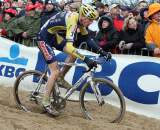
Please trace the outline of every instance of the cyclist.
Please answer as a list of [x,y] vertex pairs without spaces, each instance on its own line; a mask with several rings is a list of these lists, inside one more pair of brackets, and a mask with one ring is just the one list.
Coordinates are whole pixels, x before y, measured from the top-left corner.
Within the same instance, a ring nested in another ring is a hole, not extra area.
[[[73,44],[75,40],[77,29],[78,29],[81,34],[84,35],[88,35],[88,33],[86,29],[93,21],[93,20],[97,19],[98,15],[97,11],[91,6],[87,4],[82,4],[79,10],[79,14],[75,12],[60,12],[50,18],[41,28],[40,32],[39,32],[37,37],[38,41],[38,46],[44,57],[49,67],[51,73],[48,79],[47,86],[46,86],[44,95],[42,101],[42,105],[46,111],[50,114],[54,116],[58,116],[60,114],[59,113],[56,109],[51,106],[50,101],[50,95],[52,91],[55,82],[59,76],[60,75],[60,71],[58,67],[57,61],[56,61],[54,52],[52,48],[53,47],[58,50],[63,51],[69,55],[65,62],[74,62],[76,58],[78,58],[85,62],[88,66],[90,68],[91,68],[97,65],[96,62],[83,55],[79,53],[75,47],[74,48]],[[94,43],[94,41],[88,38],[89,43],[88,44],[93,48],[103,55],[109,56],[108,55],[108,53],[106,53]],[[66,68],[62,70],[61,75],[65,75],[69,68],[66,67]]]

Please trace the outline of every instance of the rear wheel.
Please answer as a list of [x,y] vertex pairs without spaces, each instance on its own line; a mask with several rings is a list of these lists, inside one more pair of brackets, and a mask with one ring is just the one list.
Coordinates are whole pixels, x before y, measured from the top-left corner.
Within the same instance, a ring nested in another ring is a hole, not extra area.
[[18,107],[23,110],[25,111],[40,112],[42,111],[42,108],[38,105],[41,102],[42,96],[44,92],[47,80],[47,76],[44,76],[41,72],[33,70],[29,70],[31,71],[26,71],[17,77],[17,78],[14,84],[14,90],[13,92],[14,98]]
[[82,112],[85,118],[90,119],[101,119],[110,122],[114,123],[119,122],[122,120],[125,114],[125,108],[126,108],[125,104],[125,100],[123,95],[120,89],[114,84],[110,81],[106,79],[100,78],[93,78],[93,83],[95,87],[96,85],[101,94],[103,99],[101,103],[98,103],[98,101],[91,87],[89,82],[85,83],[81,90],[80,95],[80,104]]

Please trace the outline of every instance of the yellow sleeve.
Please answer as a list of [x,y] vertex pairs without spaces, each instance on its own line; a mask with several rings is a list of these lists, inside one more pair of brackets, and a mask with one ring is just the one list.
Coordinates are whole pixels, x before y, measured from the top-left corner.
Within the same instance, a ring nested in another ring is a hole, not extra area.
[[73,45],[72,42],[67,42],[65,47],[64,48],[64,52],[65,52],[73,56],[82,60],[83,61],[85,57],[84,55],[80,54],[77,50]]
[[66,18],[66,40],[70,42],[73,42],[74,41],[74,37],[77,27],[78,20],[78,16],[79,14],[75,12],[71,13],[70,12]]
[[150,27],[148,26],[145,33],[145,40],[146,44],[152,44],[153,42],[152,35],[151,37]]

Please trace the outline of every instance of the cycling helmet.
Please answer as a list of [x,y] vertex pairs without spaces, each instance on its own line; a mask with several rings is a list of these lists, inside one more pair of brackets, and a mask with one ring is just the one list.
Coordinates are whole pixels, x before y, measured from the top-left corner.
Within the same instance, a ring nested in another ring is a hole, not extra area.
[[82,4],[79,10],[79,13],[84,16],[92,20],[98,19],[97,18],[98,16],[98,12],[94,9],[94,7],[88,4]]

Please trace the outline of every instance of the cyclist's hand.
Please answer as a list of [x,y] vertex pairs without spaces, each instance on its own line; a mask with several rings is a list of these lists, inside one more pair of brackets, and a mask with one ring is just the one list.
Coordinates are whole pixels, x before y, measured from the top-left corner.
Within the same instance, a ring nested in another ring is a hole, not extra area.
[[89,68],[90,69],[94,68],[92,67],[97,67],[97,65],[96,61],[93,60],[88,58],[89,57],[85,57],[84,61],[87,65]]
[[106,60],[107,61],[111,60],[112,56],[113,55],[109,52],[108,52],[101,50],[100,53],[100,55],[104,57]]

